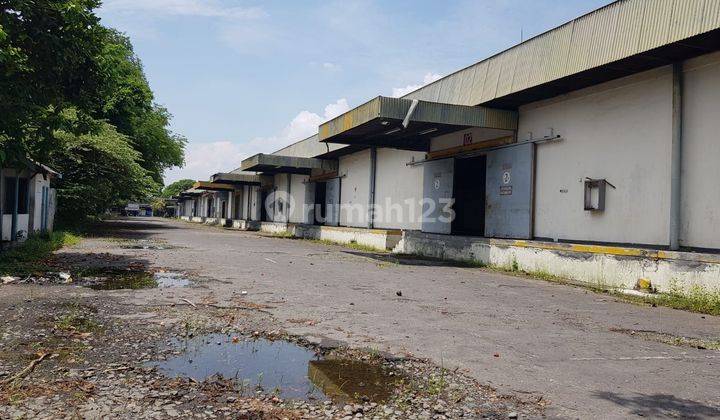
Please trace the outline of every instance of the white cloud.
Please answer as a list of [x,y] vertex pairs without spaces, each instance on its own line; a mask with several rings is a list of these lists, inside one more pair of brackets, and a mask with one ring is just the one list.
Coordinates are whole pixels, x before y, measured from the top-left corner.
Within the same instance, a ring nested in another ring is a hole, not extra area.
[[404,86],[406,87],[394,88],[392,90],[392,97],[401,97],[406,95],[426,85],[436,81],[443,77],[438,74],[431,73],[427,73],[423,79],[422,84],[415,84]]
[[228,7],[216,0],[108,0],[103,3],[102,9],[107,12],[116,12],[147,15],[150,14],[161,16],[189,16],[223,18],[236,19],[255,19],[267,16],[267,14],[262,8],[256,7]]
[[325,62],[323,63],[322,64],[322,68],[329,71],[337,71],[341,70],[341,66],[337,64],[329,62]]
[[240,162],[244,159],[258,153],[270,153],[317,133],[319,125],[349,110],[350,108],[346,99],[342,98],[324,107],[323,116],[307,110],[300,111],[277,135],[266,137],[257,137],[245,143],[237,143],[229,141],[220,141],[208,143],[193,143],[188,145],[185,152],[186,165],[182,168],[175,168],[165,172],[165,183],[168,184],[180,179],[187,178],[198,180],[205,180],[215,173],[222,172],[228,172],[240,166]]
[[184,167],[171,169],[165,172],[165,181],[166,185],[177,180],[187,178],[195,180],[206,180],[215,173],[226,171],[230,171],[238,167],[241,161],[248,156],[248,152],[244,150],[244,145],[228,141],[218,141],[209,143],[197,143],[189,144],[186,149],[185,156],[186,163]]
[[324,110],[324,116],[326,119],[326,121],[334,118],[350,110],[349,104],[345,98],[341,98],[334,103],[327,105]]
[[248,143],[253,149],[258,150],[256,153],[275,151],[288,145],[311,136],[317,133],[319,125],[350,110],[349,104],[345,98],[341,98],[325,107],[322,115],[306,110],[301,111],[292,119],[290,123],[283,128],[280,133],[274,136],[266,137],[259,137],[252,140]]

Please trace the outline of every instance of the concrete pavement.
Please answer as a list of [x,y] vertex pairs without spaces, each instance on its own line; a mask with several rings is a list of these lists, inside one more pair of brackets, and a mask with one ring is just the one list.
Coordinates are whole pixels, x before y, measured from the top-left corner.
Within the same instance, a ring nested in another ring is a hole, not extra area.
[[[398,354],[407,353],[430,359],[446,367],[464,369],[478,380],[501,391],[534,400],[542,398],[550,402],[548,414],[563,417],[625,418],[634,415],[655,417],[679,415],[699,418],[720,417],[720,351],[670,345],[651,338],[659,334],[720,341],[720,318],[664,308],[639,306],[579,288],[480,269],[435,265],[409,259],[404,265],[388,262],[386,257],[305,241],[263,237],[256,234],[159,219],[136,219],[109,222],[109,228],[126,236],[164,240],[180,248],[165,250],[122,250],[155,266],[190,271],[219,281],[207,283],[206,289],[123,291],[137,300],[210,299],[227,306],[242,298],[264,306],[287,331],[311,337],[337,339],[354,346],[371,347]],[[66,252],[86,252],[84,245]],[[652,332],[632,335],[631,330]]]

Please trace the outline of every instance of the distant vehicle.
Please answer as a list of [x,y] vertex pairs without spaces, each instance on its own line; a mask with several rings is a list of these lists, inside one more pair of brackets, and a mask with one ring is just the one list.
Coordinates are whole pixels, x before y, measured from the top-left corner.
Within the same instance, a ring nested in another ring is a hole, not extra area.
[[123,210],[122,213],[125,216],[133,216],[135,217],[140,216],[144,216],[153,217],[153,211],[151,205],[147,204],[135,203],[128,203]]

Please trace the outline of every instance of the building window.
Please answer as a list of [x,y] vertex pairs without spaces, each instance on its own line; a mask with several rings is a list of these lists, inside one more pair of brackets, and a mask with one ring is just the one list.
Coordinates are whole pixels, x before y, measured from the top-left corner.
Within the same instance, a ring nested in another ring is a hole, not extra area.
[[[13,212],[15,200],[15,193],[16,179],[13,177],[5,177],[5,184],[4,211],[4,214],[12,214]],[[18,183],[19,187],[18,202],[18,214],[28,214],[28,203],[29,185],[28,178],[20,178]]]

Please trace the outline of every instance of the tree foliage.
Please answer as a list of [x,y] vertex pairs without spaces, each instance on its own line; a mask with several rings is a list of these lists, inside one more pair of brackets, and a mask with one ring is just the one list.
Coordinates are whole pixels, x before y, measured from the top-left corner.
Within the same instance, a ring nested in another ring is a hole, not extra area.
[[103,116],[121,132],[130,138],[134,146],[142,155],[142,166],[149,171],[157,182],[162,182],[163,171],[173,166],[181,166],[184,162],[184,151],[185,139],[171,132],[168,128],[171,115],[164,107],[155,104],[153,94],[143,72],[142,64],[134,52],[129,38],[111,29],[105,32],[105,39],[101,62],[101,68],[107,79],[101,95]]
[[0,0],[0,162],[22,162],[28,157],[57,168],[65,176],[57,183],[59,212],[62,218],[78,218],[99,213],[111,206],[130,200],[138,200],[159,193],[164,169],[184,164],[185,139],[169,131],[171,115],[164,107],[157,105],[139,59],[134,52],[130,40],[119,32],[102,26],[94,11],[100,5],[100,0]]
[[130,200],[141,200],[157,192],[159,187],[148,171],[139,164],[140,153],[133,148],[127,136],[120,133],[110,124],[104,122],[97,133],[78,135],[61,131],[56,132],[57,147],[51,155],[52,165],[63,174],[63,181],[58,183],[58,193],[60,197],[58,209],[58,217],[61,222],[69,222],[83,218],[84,216],[100,214],[107,209],[108,203],[117,203]]
[[61,116],[67,107],[74,107],[82,115],[74,121],[80,125],[72,129],[88,129],[86,122],[97,108],[97,99],[103,78],[97,60],[102,50],[103,29],[93,11],[100,3],[96,0],[0,0],[0,138],[5,154],[12,158],[24,157],[27,153],[38,159],[45,157],[53,147],[52,132],[56,129],[67,125]]
[[181,192],[191,188],[194,185],[195,181],[190,179],[182,179],[177,181],[176,181],[165,187],[162,191],[161,196],[165,198],[169,198],[177,195]]

